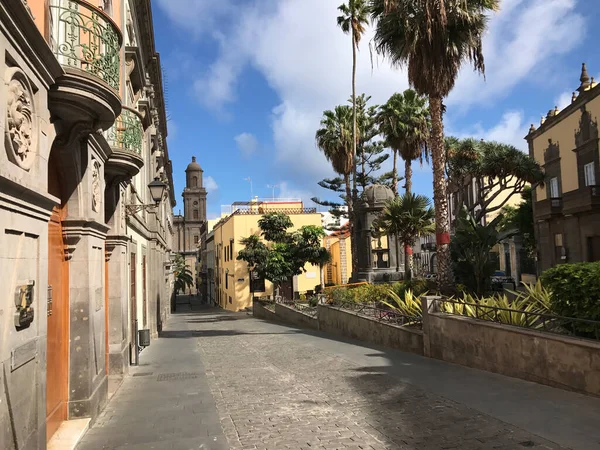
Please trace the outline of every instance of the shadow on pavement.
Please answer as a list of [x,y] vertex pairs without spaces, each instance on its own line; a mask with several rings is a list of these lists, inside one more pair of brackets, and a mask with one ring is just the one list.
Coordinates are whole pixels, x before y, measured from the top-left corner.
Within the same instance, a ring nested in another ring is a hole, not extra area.
[[190,338],[209,337],[228,336],[251,335],[286,335],[303,333],[299,330],[294,330],[282,332],[247,332],[235,330],[202,330],[198,331],[178,330],[174,330],[170,331],[164,331],[160,333],[159,338]]

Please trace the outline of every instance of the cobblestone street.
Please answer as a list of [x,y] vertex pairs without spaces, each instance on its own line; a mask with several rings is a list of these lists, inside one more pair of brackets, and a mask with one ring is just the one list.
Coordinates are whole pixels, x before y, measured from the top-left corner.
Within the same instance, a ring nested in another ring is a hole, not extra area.
[[128,378],[78,449],[83,450],[103,448],[246,449],[400,449],[424,450],[455,449],[600,449],[600,433],[597,428],[600,412],[600,402],[596,399],[392,351],[370,348],[329,337],[255,319],[245,313],[229,314],[214,310],[174,316],[162,338],[142,355],[139,373],[152,374]]

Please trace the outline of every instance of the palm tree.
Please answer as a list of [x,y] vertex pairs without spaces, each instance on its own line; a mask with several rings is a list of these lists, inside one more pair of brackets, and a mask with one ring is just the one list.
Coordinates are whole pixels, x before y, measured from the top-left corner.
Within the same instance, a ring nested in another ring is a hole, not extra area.
[[345,105],[341,105],[336,107],[333,111],[329,110],[324,112],[320,124],[321,128],[317,131],[315,136],[317,145],[323,152],[326,158],[332,165],[335,172],[343,176],[345,185],[346,195],[346,202],[348,206],[349,218],[352,224],[353,214],[353,202],[350,179],[355,163],[352,151],[352,108]]
[[489,12],[498,10],[500,0],[371,0],[371,18],[376,24],[374,41],[377,52],[390,58],[392,64],[396,66],[407,65],[409,82],[419,94],[428,96],[432,123],[430,143],[432,153],[438,265],[438,279],[441,290],[451,289],[452,276],[449,246],[450,238],[446,183],[442,100],[447,96],[454,85],[461,67],[467,60],[481,73],[485,72],[484,57],[482,51],[482,38],[487,26]]
[[184,257],[181,255],[177,255],[175,263],[174,271],[175,281],[174,287],[176,296],[179,291],[185,293],[186,288],[190,288],[194,285],[193,275],[189,267],[186,263]]
[[406,89],[403,94],[396,93],[391,96],[387,103],[380,107],[378,118],[380,125],[380,129],[393,153],[393,171],[392,190],[398,195],[397,155],[401,155],[405,162],[405,189],[408,194],[412,189],[412,161],[418,159],[428,159],[428,150],[427,143],[429,136],[429,115],[426,98],[417,94],[413,89]]
[[425,196],[412,194],[407,192],[401,196],[395,198],[388,201],[384,209],[376,221],[376,226],[389,236],[394,235],[397,241],[396,250],[397,271],[399,271],[399,249],[398,242],[403,244],[405,252],[405,278],[410,279],[413,270],[412,247],[419,236],[433,233],[435,229],[434,219],[435,215],[430,199]]
[[[357,143],[358,139],[357,124],[357,109],[356,86],[356,66],[357,52],[360,41],[365,31],[365,28],[369,21],[369,9],[367,0],[348,0],[348,4],[343,4],[338,7],[341,15],[337,17],[337,23],[344,33],[351,34],[353,58],[352,79],[352,99],[353,123],[352,134],[353,140],[352,153],[355,160],[357,153]],[[353,193],[356,193],[356,165],[354,165],[353,172]]]

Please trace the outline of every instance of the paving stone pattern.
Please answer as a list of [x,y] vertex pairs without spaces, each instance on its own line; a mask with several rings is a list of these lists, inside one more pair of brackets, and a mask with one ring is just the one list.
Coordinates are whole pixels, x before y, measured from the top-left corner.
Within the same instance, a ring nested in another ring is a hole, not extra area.
[[300,330],[272,325],[246,316],[217,315],[197,320],[197,341],[208,380],[230,448],[234,450],[280,449],[394,449],[429,450],[454,449],[464,450],[487,449],[560,449],[564,448],[518,428],[406,383],[391,375],[358,365],[336,354],[302,342]]

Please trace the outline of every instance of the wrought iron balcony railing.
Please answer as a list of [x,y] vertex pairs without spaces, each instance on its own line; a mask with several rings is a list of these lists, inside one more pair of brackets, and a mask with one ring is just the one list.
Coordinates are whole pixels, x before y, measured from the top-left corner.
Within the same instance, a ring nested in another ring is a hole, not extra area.
[[114,124],[106,133],[106,139],[111,147],[128,151],[141,155],[143,138],[143,127],[141,118],[138,112],[124,105],[121,114],[116,120]]
[[83,70],[101,79],[118,91],[120,79],[120,50],[122,43],[122,35],[119,29],[109,16],[102,11],[81,0],[51,0],[50,6],[51,16],[51,46],[57,58],[61,65]]
[[562,205],[563,207],[562,198],[560,197],[553,197],[550,199],[550,203],[551,207],[550,208],[551,214],[561,214],[562,212]]

